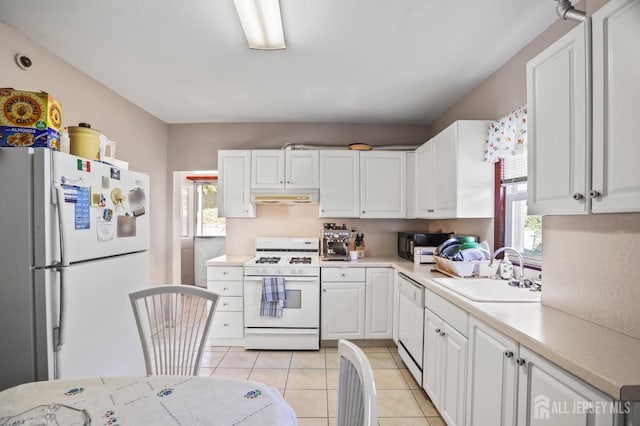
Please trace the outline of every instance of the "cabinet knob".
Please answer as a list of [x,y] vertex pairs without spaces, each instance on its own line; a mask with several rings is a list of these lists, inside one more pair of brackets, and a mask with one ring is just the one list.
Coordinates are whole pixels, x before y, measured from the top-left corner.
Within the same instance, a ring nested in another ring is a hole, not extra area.
[[520,366],[524,366],[526,364],[526,360],[525,360],[521,358],[520,358],[516,360],[516,363]]
[[223,306],[228,306],[228,303],[224,302],[226,303],[223,303]]
[[323,289],[322,291],[326,293],[327,291],[327,289]]
[[223,290],[227,291],[230,289],[228,287],[224,287]]
[[227,275],[228,273],[228,271],[223,271],[223,275]]
[[324,209],[321,210],[324,214],[325,210]]
[[224,323],[223,325],[224,327],[228,327],[231,325],[228,323]]
[[363,209],[362,213],[364,214],[365,212]]
[[284,181],[280,181],[280,184],[284,183],[282,182]]
[[573,199],[577,201],[578,201],[584,198],[583,194],[578,193],[574,193],[573,195]]
[[439,334],[441,333],[441,329],[440,328],[436,328],[435,331],[438,335]]
[[443,337],[447,334],[446,333],[442,331],[442,332],[439,333],[440,336]]
[[589,193],[589,197],[593,199],[598,198],[602,195],[601,194],[599,191],[595,190],[591,190]]
[[513,353],[513,352],[508,350],[504,352],[505,357],[508,358],[512,358],[514,354]]
[[287,184],[290,184],[290,181],[286,181]]
[[346,274],[345,273],[341,273],[340,276],[344,278],[345,276],[346,278]]
[[436,211],[433,209],[427,209],[427,212],[432,213]]

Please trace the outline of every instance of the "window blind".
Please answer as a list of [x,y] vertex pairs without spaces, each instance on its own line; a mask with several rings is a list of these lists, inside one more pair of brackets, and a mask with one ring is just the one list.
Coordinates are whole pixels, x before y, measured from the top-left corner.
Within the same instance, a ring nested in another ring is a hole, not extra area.
[[527,177],[527,152],[525,151],[515,155],[507,156],[502,159],[503,163],[502,172],[502,183],[508,183],[513,182],[526,181]]

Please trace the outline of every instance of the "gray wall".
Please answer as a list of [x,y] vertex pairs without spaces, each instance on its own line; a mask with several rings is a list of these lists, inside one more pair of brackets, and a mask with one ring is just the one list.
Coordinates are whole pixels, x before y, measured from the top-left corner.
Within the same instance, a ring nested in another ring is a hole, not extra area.
[[[550,216],[543,219],[544,252],[543,257],[543,287],[542,300],[544,304],[630,335],[640,339],[640,316],[634,313],[640,303],[640,287],[637,283],[640,276],[640,263],[638,259],[640,248],[640,214],[601,214],[584,216]],[[444,114],[432,123],[431,131],[435,134],[457,119],[489,119],[505,115],[517,107],[526,104],[526,62],[563,35],[577,23],[570,21],[557,21],[504,65]],[[605,4],[607,0],[589,0],[581,3],[576,7],[591,14]]]
[[[0,86],[33,91],[47,91],[61,102],[63,126],[75,125],[79,122],[87,122],[113,140],[117,142],[116,157],[128,161],[132,170],[149,173],[151,182],[151,190],[149,195],[151,222],[151,281],[155,283],[166,282],[167,276],[166,268],[168,251],[166,225],[169,219],[166,213],[167,197],[167,125],[88,76],[35,44],[10,27],[0,22]],[[14,62],[14,55],[19,52],[32,58],[33,66],[28,70],[21,70]]]

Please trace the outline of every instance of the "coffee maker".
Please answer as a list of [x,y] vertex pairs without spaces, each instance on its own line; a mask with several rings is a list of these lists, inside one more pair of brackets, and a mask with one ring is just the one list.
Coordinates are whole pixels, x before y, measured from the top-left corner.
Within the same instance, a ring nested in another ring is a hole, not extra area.
[[321,250],[322,260],[350,260],[349,247],[349,242],[351,235],[351,233],[344,224],[340,227],[336,227],[334,223],[325,223],[322,232],[322,248]]

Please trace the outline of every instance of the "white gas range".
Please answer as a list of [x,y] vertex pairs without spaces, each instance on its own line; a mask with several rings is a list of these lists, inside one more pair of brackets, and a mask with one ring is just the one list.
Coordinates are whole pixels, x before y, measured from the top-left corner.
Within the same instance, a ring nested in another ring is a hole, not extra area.
[[[256,256],[244,265],[244,291],[245,347],[253,349],[319,350],[320,294],[319,238],[256,238]],[[284,280],[286,300],[280,317],[261,315],[261,305],[263,301],[263,287],[268,278],[280,277]]]

